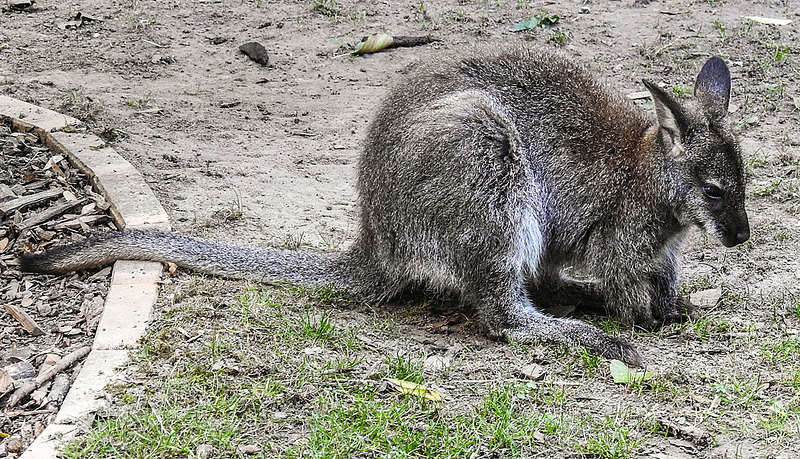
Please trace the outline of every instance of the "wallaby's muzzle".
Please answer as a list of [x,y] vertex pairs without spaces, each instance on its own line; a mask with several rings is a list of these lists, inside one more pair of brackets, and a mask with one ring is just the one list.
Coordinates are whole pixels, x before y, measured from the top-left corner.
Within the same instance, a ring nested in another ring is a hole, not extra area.
[[750,231],[747,216],[745,215],[738,225],[732,225],[724,229],[721,233],[720,239],[723,245],[727,247],[733,247],[747,241],[750,237]]

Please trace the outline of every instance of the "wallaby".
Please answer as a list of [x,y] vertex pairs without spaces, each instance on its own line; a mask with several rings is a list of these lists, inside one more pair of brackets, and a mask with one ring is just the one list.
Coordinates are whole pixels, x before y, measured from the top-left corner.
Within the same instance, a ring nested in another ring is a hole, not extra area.
[[415,286],[456,293],[464,303],[473,306],[490,336],[525,343],[542,341],[584,346],[605,356],[640,365],[641,357],[631,345],[577,319],[550,317],[537,309],[557,302],[600,306],[628,323],[651,327],[685,317],[690,304],[678,294],[679,242],[691,226],[703,227],[729,248],[749,239],[749,225],[744,206],[745,184],[741,154],[727,119],[731,83],[729,69],[719,57],[708,59],[697,78],[692,100],[679,100],[650,81],[643,81],[655,101],[655,120],[604,85],[584,69],[556,53],[535,48],[522,47],[498,51],[476,50],[418,66],[389,94],[370,126],[358,165],[360,231],[349,251],[333,254],[236,246],[167,232],[132,230],[113,232],[42,254],[23,255],[21,269],[56,274],[101,265],[119,259],[170,261],[181,266],[218,275],[318,286],[330,285],[370,302],[386,301]]

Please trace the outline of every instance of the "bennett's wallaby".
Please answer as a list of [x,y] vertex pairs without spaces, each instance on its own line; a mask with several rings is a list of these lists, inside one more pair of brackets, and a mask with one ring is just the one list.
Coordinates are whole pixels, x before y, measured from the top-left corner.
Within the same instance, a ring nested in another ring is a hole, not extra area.
[[[727,120],[731,74],[721,58],[710,58],[696,79],[694,100],[680,101],[651,82],[644,81],[655,102],[656,119],[652,119],[567,59],[540,49],[520,48],[500,51],[472,51],[417,68],[389,94],[369,128],[359,167],[360,234],[349,250],[335,255],[265,248],[247,248],[165,232],[132,230],[110,233],[40,255],[24,255],[20,263],[24,270],[57,273],[99,265],[118,259],[170,261],[189,268],[221,275],[322,286],[328,284],[369,301],[386,301],[413,285],[454,292],[475,309],[490,335],[527,343],[538,340],[583,345],[608,357],[638,364],[641,358],[632,346],[578,320],[545,316],[535,305],[570,302],[600,305],[627,322],[648,327],[682,317],[690,305],[677,294],[678,244],[688,228],[698,224],[730,247],[750,238],[744,203],[745,182],[740,151]],[[572,279],[563,272],[566,268],[579,270],[588,280]]]

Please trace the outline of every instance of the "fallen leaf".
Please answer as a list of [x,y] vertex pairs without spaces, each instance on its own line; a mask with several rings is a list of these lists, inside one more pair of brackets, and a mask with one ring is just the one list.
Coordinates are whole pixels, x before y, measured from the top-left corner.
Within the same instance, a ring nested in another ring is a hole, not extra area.
[[384,379],[396,390],[401,393],[422,397],[429,400],[438,402],[444,400],[440,393],[427,387],[413,382],[390,378]]
[[617,360],[612,360],[610,363],[610,371],[615,383],[631,384],[638,382],[642,382],[651,378],[657,373],[653,372],[647,372],[636,370],[631,370],[624,362]]
[[522,375],[526,378],[534,381],[538,381],[542,380],[545,376],[546,372],[542,366],[535,364],[530,364],[525,366],[521,370]]
[[546,13],[542,13],[527,20],[522,21],[514,25],[510,30],[515,32],[520,31],[534,29],[540,26],[544,27],[554,25],[559,22],[560,18],[558,15],[547,15]]
[[377,52],[390,46],[394,43],[394,39],[390,35],[383,33],[376,33],[368,36],[356,47],[352,54],[355,55],[359,55]]
[[782,26],[790,24],[793,21],[789,19],[776,18],[772,18],[756,16],[745,16],[744,19],[745,19],[760,23],[767,24]]

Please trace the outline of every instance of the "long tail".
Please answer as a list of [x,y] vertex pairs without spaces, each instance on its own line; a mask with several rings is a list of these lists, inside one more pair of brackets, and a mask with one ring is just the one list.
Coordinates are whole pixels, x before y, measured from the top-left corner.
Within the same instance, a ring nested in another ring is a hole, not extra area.
[[351,290],[352,285],[343,263],[343,254],[317,254],[304,251],[299,251],[241,246],[168,232],[152,230],[127,230],[116,232],[111,232],[77,243],[57,248],[42,254],[24,254],[20,260],[20,268],[24,271],[57,274],[106,265],[118,260],[130,260],[172,262],[182,267],[224,277],[251,279],[266,283],[289,282],[313,287],[328,285],[341,290]]

